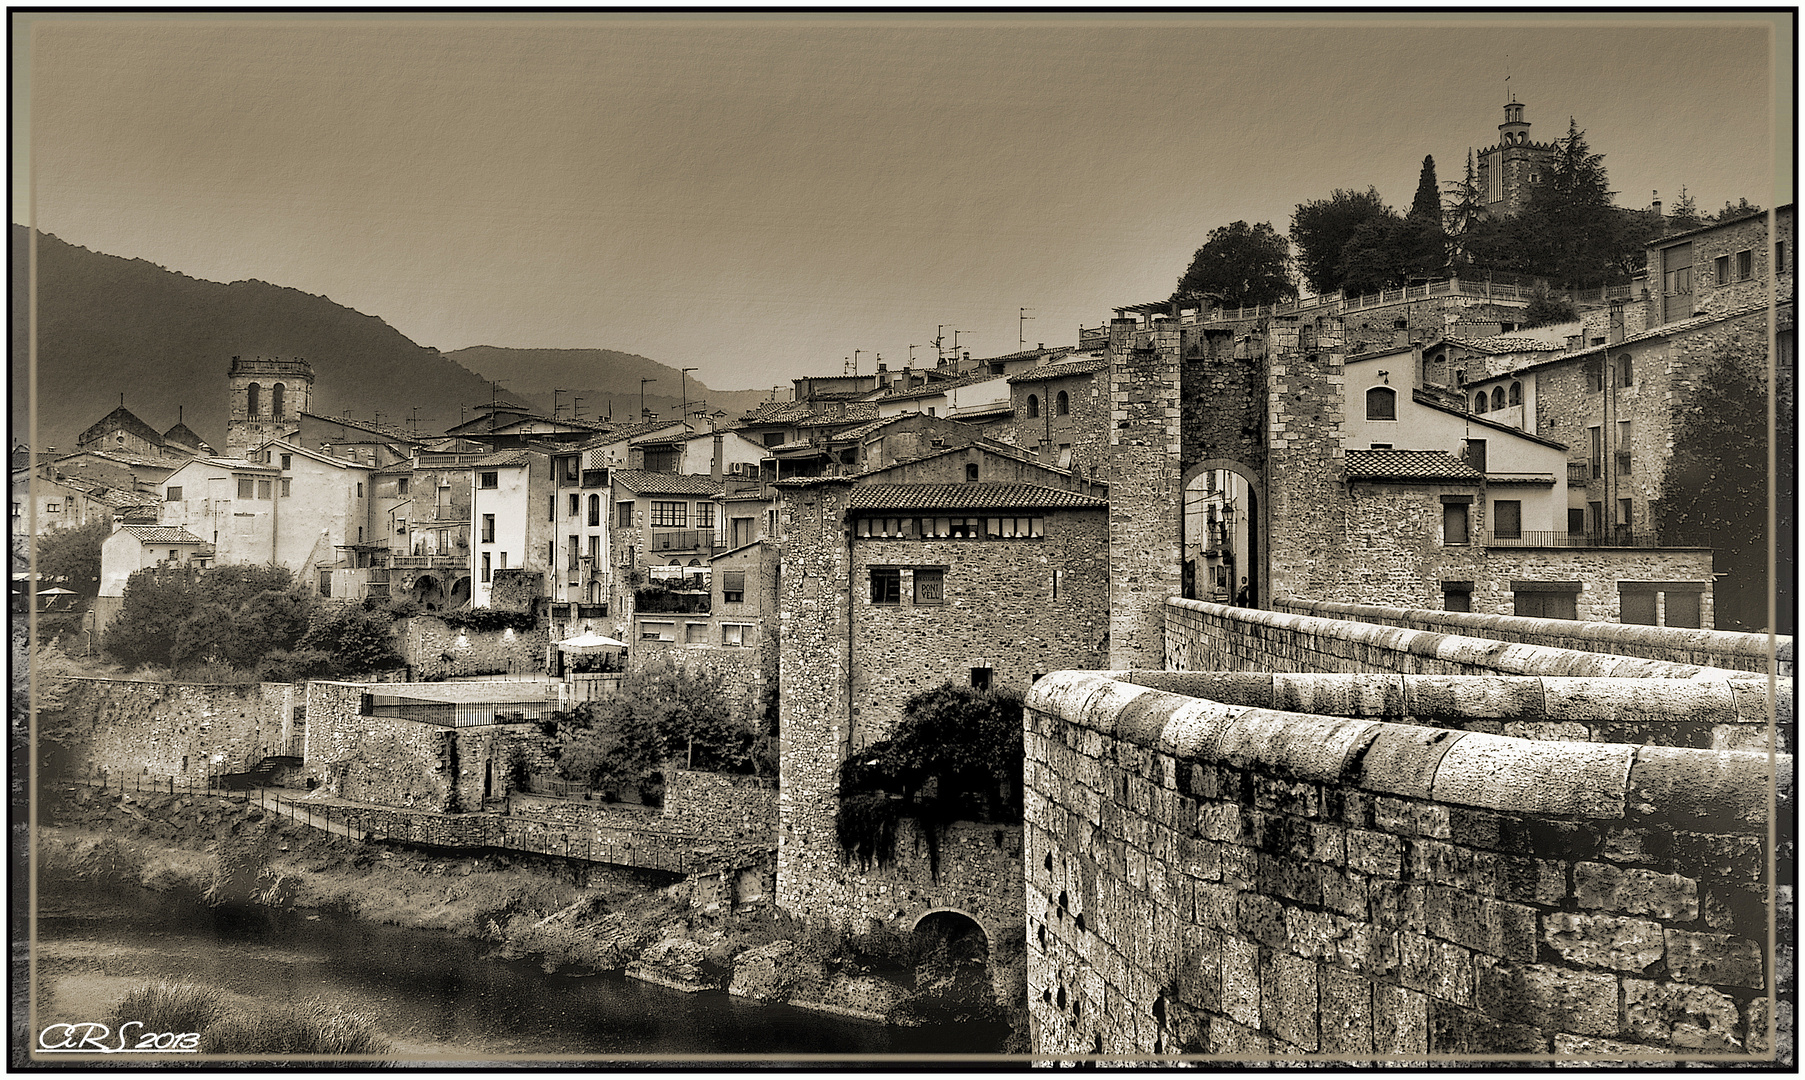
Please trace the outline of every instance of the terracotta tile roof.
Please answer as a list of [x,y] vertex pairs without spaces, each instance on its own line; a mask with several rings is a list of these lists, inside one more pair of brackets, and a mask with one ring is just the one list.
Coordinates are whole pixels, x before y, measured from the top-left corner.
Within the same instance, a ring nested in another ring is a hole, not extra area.
[[967,483],[963,484],[874,484],[857,487],[852,491],[850,509],[919,510],[1058,509],[1104,509],[1108,505],[1105,499],[1075,492],[1019,483]]
[[1006,415],[1014,412],[1014,407],[1012,403],[1005,401],[962,407],[950,410],[947,415],[948,419],[961,420],[994,415]]
[[[1733,308],[1718,314],[1699,315],[1687,319],[1665,324],[1628,336],[1616,343],[1591,346],[1566,353],[1556,359],[1565,359],[1603,353],[1609,350],[1651,339],[1684,332],[1736,318],[1767,311],[1769,306],[1765,301]],[[1548,361],[1537,359],[1537,365]]]
[[741,419],[744,424],[792,424],[809,415],[812,410],[807,402],[772,402],[762,403],[755,409],[744,414]]
[[658,494],[718,496],[723,492],[723,484],[709,476],[665,474],[640,470],[615,470],[612,476],[621,485],[638,494]]
[[170,526],[124,525],[121,530],[129,532],[144,544],[205,544],[204,540],[182,527]]
[[985,363],[1016,360],[1032,357],[1054,357],[1069,354],[1076,350],[1071,346],[1058,346],[1048,349],[1026,349],[1003,355],[979,359],[974,362]]
[[1490,355],[1524,352],[1562,352],[1567,347],[1563,344],[1547,342],[1534,338],[1522,336],[1499,335],[1483,338],[1471,338],[1449,335],[1442,338],[1443,342],[1455,344],[1473,351]]
[[842,416],[837,409],[833,410],[820,411],[795,421],[798,427],[819,427],[858,424],[878,418],[878,407],[875,403],[847,402]]
[[1010,384],[1044,381],[1066,377],[1090,374],[1108,369],[1109,363],[1108,359],[1091,357],[1063,362],[1040,367],[1008,377]]
[[86,454],[99,458],[135,467],[156,467],[174,469],[194,459],[190,457],[172,458],[157,458],[110,450],[95,450],[78,451],[73,454],[59,456],[53,460],[60,462]]
[[1484,479],[1483,475],[1446,451],[1370,450],[1347,450],[1345,454],[1346,473],[1349,480],[1414,480],[1479,482]]
[[398,426],[359,420],[348,416],[306,413],[308,415],[344,427],[355,429],[389,438],[412,443],[424,441],[422,437]]
[[467,467],[475,469],[530,466],[533,454],[527,450],[513,449],[490,454],[467,463]]

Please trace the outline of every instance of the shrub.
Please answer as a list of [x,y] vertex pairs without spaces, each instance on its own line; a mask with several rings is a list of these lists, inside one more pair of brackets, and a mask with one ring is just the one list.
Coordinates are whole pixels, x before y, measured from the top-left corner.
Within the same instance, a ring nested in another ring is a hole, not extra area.
[[185,1033],[203,1031],[214,1023],[225,1010],[217,990],[168,980],[160,980],[155,983],[129,991],[111,1014],[114,1028],[122,1021],[139,1021],[143,1026],[140,1031]]
[[1579,312],[1573,302],[1563,297],[1553,295],[1544,290],[1533,295],[1525,310],[1525,327],[1531,328],[1575,321],[1579,319]]

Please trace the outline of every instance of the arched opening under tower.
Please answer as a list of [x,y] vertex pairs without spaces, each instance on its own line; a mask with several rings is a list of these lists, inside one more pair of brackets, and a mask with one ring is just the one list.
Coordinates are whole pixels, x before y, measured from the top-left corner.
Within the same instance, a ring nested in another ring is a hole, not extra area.
[[907,944],[916,993],[910,1007],[926,1022],[995,1022],[1001,1019],[998,1003],[998,990],[992,969],[992,948],[986,931],[974,917],[955,909],[934,909],[917,918]]
[[1258,477],[1240,463],[1216,460],[1202,462],[1187,471],[1184,485],[1182,594],[1185,598],[1245,606],[1258,606],[1262,595],[1265,546],[1264,501]]

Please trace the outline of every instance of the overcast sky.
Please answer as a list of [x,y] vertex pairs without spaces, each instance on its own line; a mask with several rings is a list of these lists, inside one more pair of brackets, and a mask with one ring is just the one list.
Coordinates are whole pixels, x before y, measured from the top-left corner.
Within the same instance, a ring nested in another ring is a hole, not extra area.
[[29,64],[15,62],[15,148],[28,109],[30,185],[15,184],[14,218],[79,245],[223,282],[252,277],[318,294],[384,320],[424,346],[609,347],[688,367],[714,389],[765,388],[801,375],[837,372],[857,348],[861,366],[932,363],[937,324],[977,356],[1014,351],[1024,306],[1026,343],[1069,344],[1116,306],[1164,298],[1210,228],[1243,219],[1286,229],[1296,203],[1371,184],[1394,206],[1407,209],[1426,153],[1444,181],[1459,178],[1468,151],[1494,143],[1508,92],[1524,103],[1535,140],[1556,139],[1575,117],[1627,207],[1689,191],[1707,211],[1742,196],[1765,206],[1791,200],[1791,111],[1791,24],[1788,16],[1349,15],[988,16],[469,16],[400,22],[347,16],[27,17]]

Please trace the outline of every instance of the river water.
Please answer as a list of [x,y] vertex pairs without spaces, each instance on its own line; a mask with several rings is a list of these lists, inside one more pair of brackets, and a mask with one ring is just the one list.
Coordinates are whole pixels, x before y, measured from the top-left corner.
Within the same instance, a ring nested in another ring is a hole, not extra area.
[[609,973],[586,976],[547,973],[534,961],[496,959],[489,944],[438,932],[400,928],[332,914],[207,907],[191,897],[134,889],[104,894],[42,890],[36,936],[38,1025],[101,1020],[128,990],[161,977],[216,987],[228,1000],[266,1005],[312,997],[339,1003],[370,1018],[403,1057],[434,1061],[489,1061],[514,1055],[737,1055],[968,1054],[995,1051],[1005,1032],[997,1024],[897,1028],[779,1005],[763,1005],[718,992],[687,994]]

